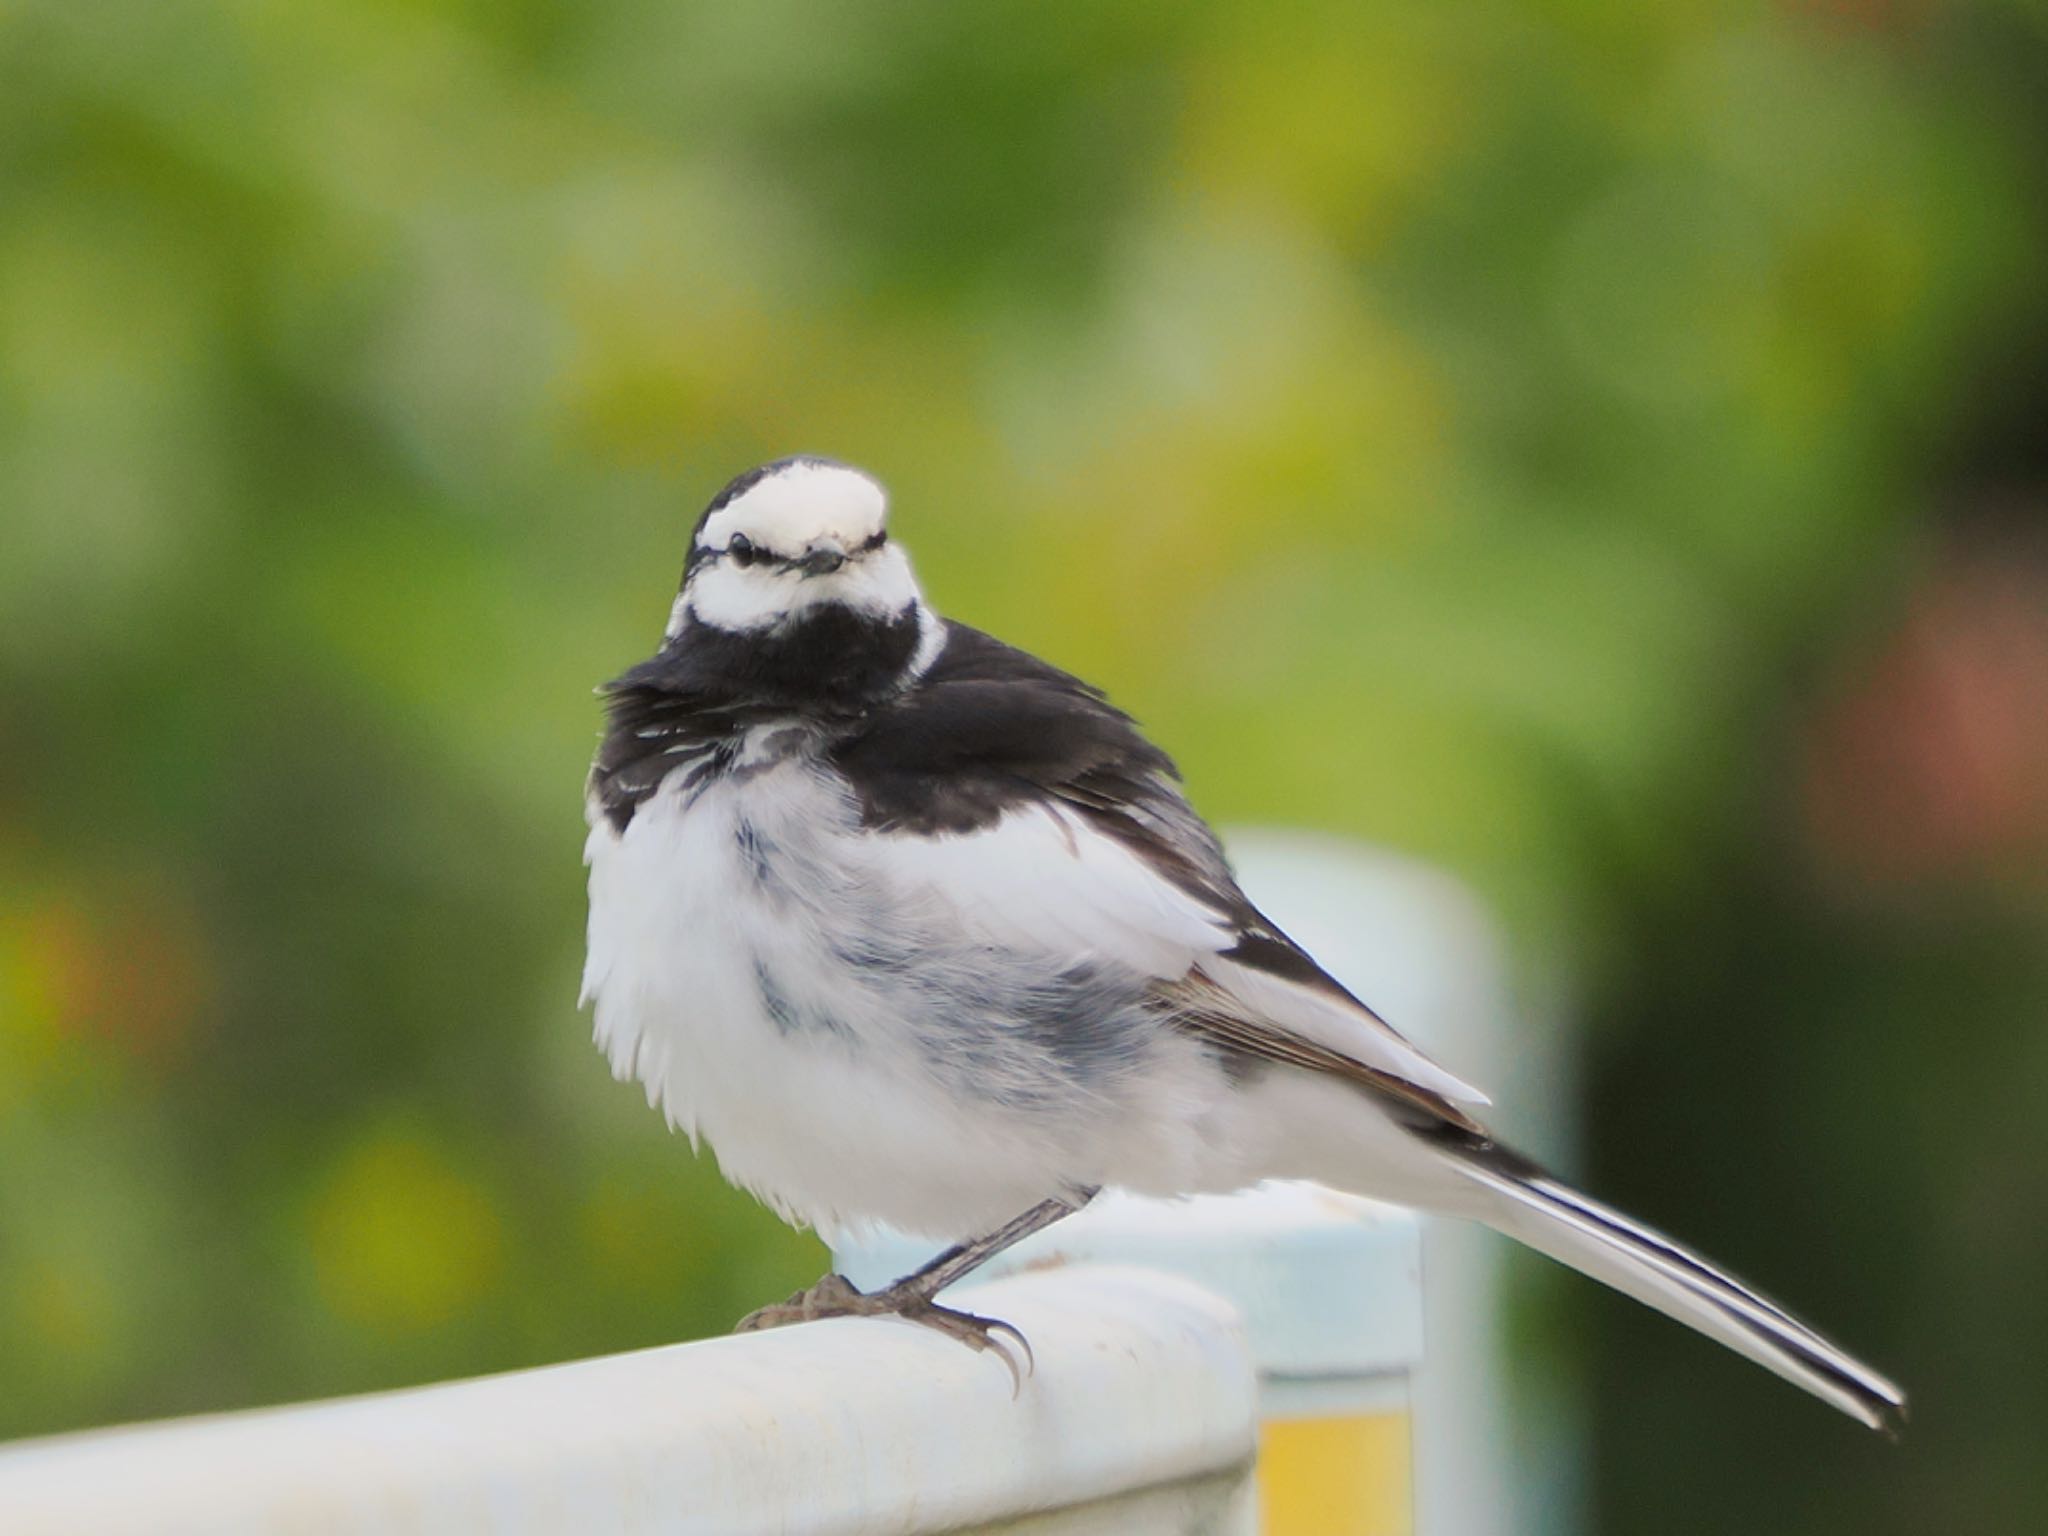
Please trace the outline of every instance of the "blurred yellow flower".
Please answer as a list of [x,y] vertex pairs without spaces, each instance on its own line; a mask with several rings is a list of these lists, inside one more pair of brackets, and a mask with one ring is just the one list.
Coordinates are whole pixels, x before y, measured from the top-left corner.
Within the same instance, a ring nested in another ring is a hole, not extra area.
[[313,1199],[309,1209],[309,1235],[317,1283],[323,1299],[337,1315],[385,1334],[430,1329],[462,1313],[490,1288],[499,1272],[502,1255],[501,1221],[490,1193],[456,1170],[440,1147],[410,1131],[377,1129],[346,1151]]

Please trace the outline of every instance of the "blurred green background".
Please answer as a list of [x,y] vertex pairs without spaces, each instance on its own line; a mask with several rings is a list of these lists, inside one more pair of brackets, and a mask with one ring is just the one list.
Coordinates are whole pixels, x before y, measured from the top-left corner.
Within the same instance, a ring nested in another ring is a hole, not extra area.
[[2036,1531],[2048,1519],[2048,431],[2048,15],[2020,0],[1786,0],[1777,4],[798,4],[13,0],[0,6],[0,1436],[414,1382],[709,1332],[815,1274],[822,1251],[735,1193],[606,1072],[574,1007],[582,928],[580,785],[599,719],[590,687],[653,648],[696,508],[733,471],[796,449],[845,456],[878,472],[940,606],[1106,683],[1173,748],[1213,817],[1338,829],[1447,866],[1494,905],[1532,992],[1570,991],[1587,1027],[1586,1178],[1795,1301],[1915,1389],[1911,1435],[1892,1449],[1590,1285],[1542,1288],[1530,1324],[1591,1388],[1597,1523],[1606,1531]]

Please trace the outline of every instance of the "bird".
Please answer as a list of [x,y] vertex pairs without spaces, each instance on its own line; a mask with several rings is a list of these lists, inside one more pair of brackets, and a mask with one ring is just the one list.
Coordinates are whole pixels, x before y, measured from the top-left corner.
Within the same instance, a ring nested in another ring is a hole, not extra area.
[[745,471],[719,490],[696,520],[659,649],[602,687],[606,724],[586,784],[589,917],[582,995],[609,1066],[781,1218],[834,1237],[886,1226],[951,1245],[921,1269],[868,1293],[835,1274],[740,1321],[743,1331],[842,1315],[907,1317],[1015,1364],[1009,1325],[939,1303],[938,1293],[1005,1247],[1079,1210],[1104,1187],[1163,1198],[1236,1191],[1270,1179],[1301,1179],[1490,1227],[1665,1313],[1877,1430],[1897,1434],[1906,1400],[1894,1383],[1699,1254],[1564,1183],[1488,1130],[1485,1094],[1432,1059],[1333,977],[1247,898],[1169,756],[1097,687],[932,608],[888,522],[889,500],[877,479],[840,461],[798,454]]

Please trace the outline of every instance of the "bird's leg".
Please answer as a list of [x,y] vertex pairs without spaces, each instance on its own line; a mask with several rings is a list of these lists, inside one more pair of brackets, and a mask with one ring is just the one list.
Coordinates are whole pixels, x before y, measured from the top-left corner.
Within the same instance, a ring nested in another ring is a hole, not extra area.
[[761,1308],[740,1320],[734,1331],[745,1332],[829,1318],[855,1316],[898,1316],[933,1328],[973,1348],[995,1352],[1021,1387],[1020,1366],[998,1334],[1008,1334],[1023,1351],[1027,1367],[1032,1361],[1029,1343],[1012,1324],[937,1304],[934,1296],[1003,1250],[1082,1208],[1097,1191],[1090,1187],[1071,1196],[1047,1199],[982,1237],[949,1248],[918,1269],[881,1290],[864,1294],[837,1273],[828,1274],[814,1285],[791,1296],[786,1302]]

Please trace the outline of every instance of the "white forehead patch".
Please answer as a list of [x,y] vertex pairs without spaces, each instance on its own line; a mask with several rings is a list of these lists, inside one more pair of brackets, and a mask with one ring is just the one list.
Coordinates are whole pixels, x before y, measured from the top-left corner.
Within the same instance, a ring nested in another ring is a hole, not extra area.
[[799,461],[765,476],[708,517],[697,539],[698,547],[723,549],[737,532],[753,544],[777,556],[796,558],[823,537],[835,539],[848,550],[856,549],[884,530],[888,502],[881,486],[867,475],[844,465]]

